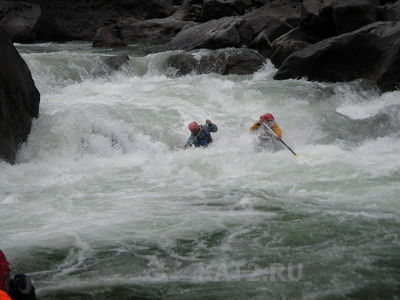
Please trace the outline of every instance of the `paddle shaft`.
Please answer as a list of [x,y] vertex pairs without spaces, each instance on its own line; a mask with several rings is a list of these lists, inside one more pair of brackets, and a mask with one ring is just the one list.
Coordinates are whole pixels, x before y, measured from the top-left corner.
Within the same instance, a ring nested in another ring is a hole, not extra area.
[[264,123],[261,124],[270,131],[282,144],[296,156],[298,155],[280,138],[278,136],[269,126]]

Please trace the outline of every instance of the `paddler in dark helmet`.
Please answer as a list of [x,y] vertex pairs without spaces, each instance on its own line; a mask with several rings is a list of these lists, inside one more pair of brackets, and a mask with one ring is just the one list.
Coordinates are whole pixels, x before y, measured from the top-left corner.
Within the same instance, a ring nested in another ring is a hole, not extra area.
[[192,121],[194,122],[189,123],[188,128],[190,130],[191,134],[189,138],[187,140],[184,147],[187,148],[192,146],[193,144],[196,148],[199,147],[207,147],[211,142],[212,144],[213,140],[210,133],[212,132],[216,132],[218,131],[218,127],[214,124],[208,119],[207,119],[205,125],[200,125],[196,122]]

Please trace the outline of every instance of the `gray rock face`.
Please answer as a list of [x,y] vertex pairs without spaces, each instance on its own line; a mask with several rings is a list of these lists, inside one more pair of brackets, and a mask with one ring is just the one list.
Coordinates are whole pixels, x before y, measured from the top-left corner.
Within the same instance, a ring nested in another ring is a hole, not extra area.
[[16,155],[19,146],[26,141],[32,125],[32,119],[37,117],[39,109],[40,95],[34,84],[31,74],[26,64],[17,51],[4,32],[0,29],[0,60],[2,63],[0,70],[0,158],[11,163],[15,163]]
[[321,41],[294,53],[285,60],[279,69],[274,78],[279,80],[291,78],[300,78],[305,77],[311,80],[337,82],[344,82],[362,78],[370,80],[378,86],[383,91],[388,91],[396,89],[400,83],[400,22],[377,22],[366,26],[356,31]]

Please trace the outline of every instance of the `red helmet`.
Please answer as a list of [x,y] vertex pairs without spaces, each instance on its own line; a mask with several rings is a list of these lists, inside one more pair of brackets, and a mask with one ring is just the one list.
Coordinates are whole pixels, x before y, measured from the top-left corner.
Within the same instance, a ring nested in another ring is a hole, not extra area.
[[10,266],[3,252],[0,249],[0,289],[5,290],[7,286],[7,282],[9,278],[10,268]]
[[274,118],[273,115],[271,113],[267,113],[263,115],[259,118],[261,118],[265,121],[270,121],[272,120],[273,122]]
[[197,122],[191,122],[190,124],[189,122],[188,129],[191,131],[196,131],[200,129],[200,127]]

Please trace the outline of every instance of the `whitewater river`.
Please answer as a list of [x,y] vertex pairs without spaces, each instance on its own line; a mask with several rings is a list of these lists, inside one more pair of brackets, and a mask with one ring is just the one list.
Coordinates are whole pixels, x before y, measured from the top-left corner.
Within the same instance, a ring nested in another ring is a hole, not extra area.
[[[275,69],[269,62],[257,73],[249,76],[195,75],[173,78],[163,66],[165,60],[172,52],[150,53],[149,49],[132,46],[118,51],[92,49],[88,43],[16,45],[28,65],[41,95],[40,116],[34,123],[28,142],[20,150],[17,164],[12,166],[0,161],[0,245],[12,264],[13,273],[27,273],[32,277],[39,299],[287,299],[398,298],[400,277],[400,92],[380,94],[363,82],[341,84],[309,82],[305,80],[273,81]],[[283,140],[300,154],[298,158],[286,149],[273,153],[254,150],[254,138],[247,129],[262,113],[272,112],[283,131]],[[203,124],[208,117],[219,127],[210,148],[182,150],[189,133],[186,125],[193,120]],[[104,58],[121,53],[129,54],[129,66],[118,72],[110,72],[103,63]]]

